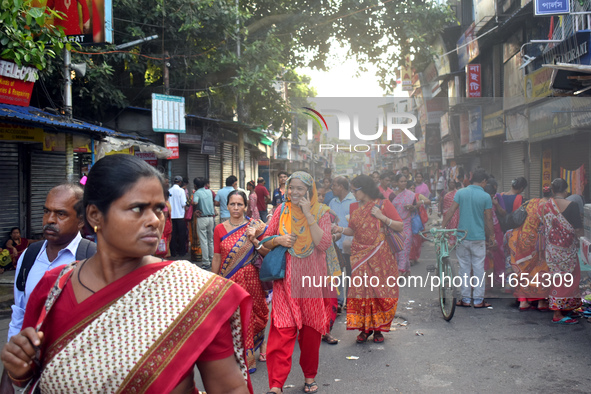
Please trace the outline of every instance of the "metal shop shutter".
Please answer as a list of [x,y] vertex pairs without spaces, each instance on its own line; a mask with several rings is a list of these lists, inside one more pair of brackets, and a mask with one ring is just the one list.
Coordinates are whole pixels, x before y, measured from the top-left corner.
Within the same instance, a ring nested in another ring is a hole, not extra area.
[[[19,203],[20,198],[19,179],[20,170],[19,165],[19,149],[17,143],[6,143],[2,142],[0,145],[0,171],[5,187],[3,188],[0,200],[0,242],[2,242],[0,247],[4,248],[4,243],[8,238],[8,233],[12,227],[21,227],[20,219],[21,215]],[[21,235],[25,237],[26,233]],[[22,231],[26,230],[21,228]]]
[[524,159],[526,154],[523,142],[517,142],[515,143],[506,143],[503,145],[502,160],[502,188],[499,192],[506,192],[511,190],[511,181],[517,177],[526,176],[525,171]]
[[189,148],[187,153],[188,155],[188,170],[189,186],[193,188],[193,180],[197,177],[207,177],[207,155],[201,154],[201,148]]
[[250,150],[246,149],[245,150],[245,158],[244,162],[245,168],[245,183],[247,183],[252,180],[255,180],[255,184],[256,184],[256,180],[254,178],[252,164],[251,154]]
[[179,149],[179,159],[174,159],[170,160],[171,164],[172,177],[170,185],[173,186],[174,182],[174,177],[178,175],[182,176],[183,178],[187,177],[187,157],[188,155],[186,147],[180,146]]
[[222,184],[225,188],[225,182],[228,177],[232,175],[236,175],[234,172],[234,163],[235,159],[234,154],[234,146],[227,143],[223,143],[222,152]]
[[221,182],[222,175],[222,171],[221,148],[221,144],[216,142],[216,155],[209,155],[209,161],[208,159],[209,168],[209,172],[210,186],[212,190],[216,192],[222,188],[222,180]]
[[66,181],[66,157],[65,153],[60,153],[37,151],[32,151],[31,156],[31,230],[31,235],[40,235],[42,232],[43,208],[48,192],[55,186]]
[[530,160],[529,167],[530,171],[529,172],[528,187],[526,190],[525,196],[529,199],[534,198],[538,198],[542,197],[541,185],[542,177],[542,143],[532,143],[529,147],[529,154]]

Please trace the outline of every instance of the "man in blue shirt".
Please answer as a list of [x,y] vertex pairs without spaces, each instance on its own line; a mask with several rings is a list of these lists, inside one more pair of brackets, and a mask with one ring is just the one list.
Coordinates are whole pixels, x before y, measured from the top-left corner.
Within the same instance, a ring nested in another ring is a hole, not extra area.
[[288,178],[288,173],[284,171],[279,171],[277,175],[278,179],[279,187],[273,191],[272,199],[272,203],[274,210],[278,206],[285,201],[285,195],[286,189],[285,191],[286,182]]
[[232,175],[226,179],[226,187],[220,189],[216,195],[215,200],[215,206],[220,206],[220,217],[222,222],[230,218],[230,214],[227,208],[227,200],[229,193],[237,189],[237,183],[238,181],[236,176]]
[[329,178],[324,178],[323,181],[323,185],[326,192],[324,200],[324,204],[329,205],[330,201],[334,198],[334,194],[332,190],[331,189],[333,181]]
[[[330,202],[329,207],[334,211],[338,218],[336,225],[344,228],[348,227],[348,218],[350,210],[350,205],[357,201],[350,191],[350,185],[348,180],[343,177],[339,176],[334,178],[332,184],[332,190],[335,196]],[[336,244],[343,254],[347,275],[351,275],[350,258],[352,236],[345,236],[339,233],[335,234],[337,238]],[[343,290],[339,296],[338,295],[339,306],[343,305],[345,301],[344,292],[344,287]]]
[[197,231],[201,246],[202,252],[202,268],[207,269],[211,268],[211,264],[214,252],[213,240],[214,226],[214,218],[215,214],[214,205],[214,198],[211,190],[205,188],[207,181],[205,178],[200,177],[194,179],[194,185],[196,190],[193,197],[193,203],[197,211],[197,223],[195,231]]
[[[471,185],[457,192],[452,205],[443,219],[441,227],[444,228],[459,207],[460,215],[458,229],[467,231],[466,239],[457,246],[456,254],[459,261],[460,269],[459,275],[462,279],[462,286],[461,291],[462,299],[457,302],[457,306],[470,307],[473,300],[474,308],[484,308],[491,305],[484,301],[485,287],[485,276],[484,263],[486,255],[487,239],[489,248],[495,245],[494,231],[492,219],[492,200],[489,194],[484,191],[489,176],[484,170],[480,169],[472,174]],[[473,296],[470,294],[473,287]]]

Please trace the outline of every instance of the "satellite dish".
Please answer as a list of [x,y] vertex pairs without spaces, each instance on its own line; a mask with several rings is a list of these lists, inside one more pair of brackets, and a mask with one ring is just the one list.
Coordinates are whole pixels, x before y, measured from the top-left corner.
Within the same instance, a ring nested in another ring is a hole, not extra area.
[[70,69],[75,72],[77,77],[84,77],[86,73],[86,63],[78,63],[76,64],[72,64],[70,65]]

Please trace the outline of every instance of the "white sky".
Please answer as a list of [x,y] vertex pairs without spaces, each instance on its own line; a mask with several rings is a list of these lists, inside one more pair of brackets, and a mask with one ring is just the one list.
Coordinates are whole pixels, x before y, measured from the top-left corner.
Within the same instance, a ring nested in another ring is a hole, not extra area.
[[336,66],[331,67],[330,71],[319,71],[306,68],[297,69],[298,73],[307,75],[311,77],[311,85],[316,88],[318,97],[382,97],[385,92],[379,86],[377,78],[371,70],[356,77],[355,75],[358,69],[356,62],[352,60],[348,60]]

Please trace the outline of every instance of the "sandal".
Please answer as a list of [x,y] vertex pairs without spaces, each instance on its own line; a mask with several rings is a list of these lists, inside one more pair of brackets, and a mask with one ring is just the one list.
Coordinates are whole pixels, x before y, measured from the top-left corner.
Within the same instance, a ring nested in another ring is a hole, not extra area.
[[266,362],[266,360],[267,362],[266,353],[260,353],[258,360],[258,361],[262,362]]
[[359,343],[363,343],[366,342],[369,336],[372,335],[373,331],[371,331],[367,333],[366,332],[362,332],[358,335],[356,340],[358,344]]
[[[318,384],[314,381],[311,383],[304,383],[304,386],[303,391],[306,393],[314,393],[318,391],[319,389]],[[315,391],[311,388],[316,387]]]
[[378,331],[376,331],[373,336],[373,342],[376,343],[383,343],[384,341],[384,337],[382,333]]
[[478,304],[474,304],[473,308],[479,309],[491,307],[492,305],[484,301],[483,302]]
[[471,307],[471,304],[469,303],[464,302],[461,300],[459,300],[456,302],[456,306],[463,307]]
[[552,322],[556,324],[566,325],[570,325],[577,324],[580,322],[577,320],[566,316],[561,319],[557,320],[554,320],[553,318]]
[[329,332],[328,334],[322,335],[322,341],[323,341],[331,345],[335,345],[338,344],[339,340],[333,337],[332,336]]

